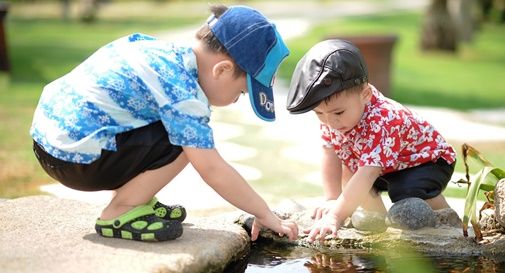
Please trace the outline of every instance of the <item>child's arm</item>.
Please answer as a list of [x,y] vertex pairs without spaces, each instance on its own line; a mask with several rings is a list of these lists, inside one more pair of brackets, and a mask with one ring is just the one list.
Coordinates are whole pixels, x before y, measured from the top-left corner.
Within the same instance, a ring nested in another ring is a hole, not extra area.
[[282,235],[285,234],[292,240],[296,239],[298,235],[297,227],[295,223],[290,221],[282,221],[276,216],[272,212],[266,203],[250,186],[236,170],[232,167],[221,157],[216,149],[200,149],[187,147],[183,147],[184,152],[193,166],[208,185],[213,188],[216,192],[233,205],[251,214],[255,215],[255,222],[253,225],[251,233],[252,240],[256,240],[262,225]]
[[328,201],[325,205],[321,207],[315,208],[311,218],[319,219],[325,214],[326,214],[331,207],[333,202],[339,197],[342,191],[341,181],[342,171],[342,165],[341,161],[336,154],[334,149],[331,147],[326,147],[322,146],[322,155],[321,164],[322,184],[326,200]]
[[323,147],[322,164],[322,177],[323,187],[325,195],[326,200],[333,200],[338,198],[342,191],[341,183],[342,169],[342,163],[336,154],[334,148]]
[[305,233],[309,233],[308,240],[312,242],[317,238],[320,240],[324,240],[325,236],[330,233],[334,236],[337,236],[337,231],[340,227],[345,219],[351,215],[358,206],[362,203],[372,187],[374,182],[379,176],[381,172],[381,167],[361,167],[352,177],[345,187],[341,195],[337,199],[334,206],[330,210],[328,213],[314,223],[310,229],[304,230]]

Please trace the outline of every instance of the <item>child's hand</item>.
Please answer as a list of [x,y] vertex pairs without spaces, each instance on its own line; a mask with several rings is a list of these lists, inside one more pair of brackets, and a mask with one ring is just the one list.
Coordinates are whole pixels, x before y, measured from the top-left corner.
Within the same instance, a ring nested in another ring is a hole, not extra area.
[[254,241],[258,238],[261,227],[263,226],[272,230],[276,232],[281,236],[286,235],[288,236],[289,240],[296,240],[298,237],[298,228],[296,223],[292,221],[288,220],[282,220],[270,212],[267,216],[268,217],[260,218],[256,216],[252,226],[251,233],[251,240]]
[[309,234],[307,238],[310,243],[316,240],[316,239],[323,243],[329,233],[333,237],[337,237],[337,232],[341,225],[333,213],[328,213],[318,220],[309,228],[302,231],[306,234]]
[[316,220],[320,219],[326,214],[327,214],[330,209],[335,206],[336,200],[326,200],[322,206],[318,207],[315,208],[311,216],[311,218]]

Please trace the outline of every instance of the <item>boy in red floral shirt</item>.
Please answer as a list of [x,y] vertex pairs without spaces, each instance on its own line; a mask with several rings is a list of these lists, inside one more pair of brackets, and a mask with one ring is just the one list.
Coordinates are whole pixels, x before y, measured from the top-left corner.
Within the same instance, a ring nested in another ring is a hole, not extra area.
[[342,40],[327,40],[317,44],[307,52],[297,65],[292,79],[287,102],[287,108],[293,115],[313,110],[320,120],[323,144],[322,175],[326,201],[325,205],[315,209],[314,214],[316,221],[310,229],[306,230],[309,241],[323,240],[328,233],[335,236],[345,220],[360,206],[365,210],[385,213],[386,209],[378,192],[387,190],[392,203],[410,197],[417,197],[423,199],[435,210],[450,207],[441,193],[446,186],[454,170],[456,153],[433,126],[405,107],[381,94],[374,86],[368,83],[368,74],[365,62],[360,52],[352,43]]

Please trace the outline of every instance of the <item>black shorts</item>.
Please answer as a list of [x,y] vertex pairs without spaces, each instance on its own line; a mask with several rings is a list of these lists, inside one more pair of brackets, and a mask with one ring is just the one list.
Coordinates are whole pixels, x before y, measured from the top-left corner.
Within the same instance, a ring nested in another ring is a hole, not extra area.
[[116,141],[117,151],[112,151],[102,150],[100,158],[89,164],[82,164],[64,161],[56,158],[47,153],[39,144],[34,141],[33,148],[35,154],[40,164],[47,174],[64,185],[70,188],[83,191],[89,191],[110,190],[117,189],[141,173],[150,170],[156,169],[171,163],[182,153],[182,147],[173,145],[169,141],[168,135],[162,123],[159,121],[152,124],[116,135]]
[[373,187],[376,192],[387,191],[392,202],[396,202],[403,199],[411,197],[417,197],[424,200],[433,198],[441,194],[447,185],[454,171],[455,163],[449,164],[443,159],[438,159],[435,163],[431,162],[425,163],[418,166],[401,170],[393,173],[389,173],[379,177],[374,183]]

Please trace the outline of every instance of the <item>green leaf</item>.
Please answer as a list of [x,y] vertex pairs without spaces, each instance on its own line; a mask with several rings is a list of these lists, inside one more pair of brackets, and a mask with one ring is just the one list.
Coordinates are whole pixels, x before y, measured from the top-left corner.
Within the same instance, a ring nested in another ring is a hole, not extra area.
[[471,180],[474,181],[470,184],[465,202],[465,206],[464,210],[463,219],[464,232],[466,233],[466,229],[469,222],[473,220],[477,222],[476,216],[476,210],[475,206],[478,194],[480,189],[487,191],[494,191],[497,182],[501,179],[501,175],[505,174],[504,170],[494,167],[486,166],[474,176],[473,176]]
[[496,168],[492,170],[492,172],[498,180],[504,179],[505,177],[505,170],[504,170],[500,168]]
[[481,184],[483,185],[480,185],[479,189],[487,192],[494,191],[495,187],[495,186],[490,185],[486,184]]

